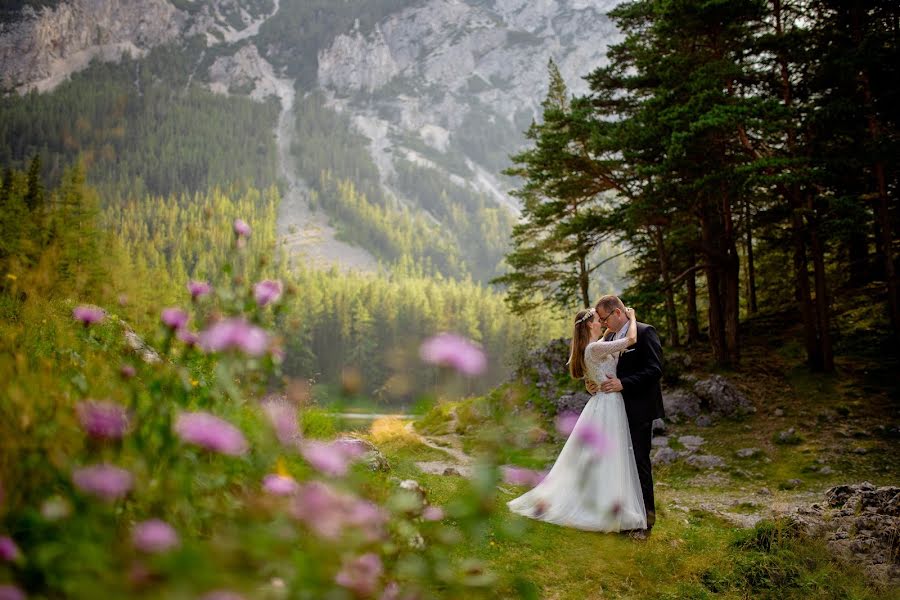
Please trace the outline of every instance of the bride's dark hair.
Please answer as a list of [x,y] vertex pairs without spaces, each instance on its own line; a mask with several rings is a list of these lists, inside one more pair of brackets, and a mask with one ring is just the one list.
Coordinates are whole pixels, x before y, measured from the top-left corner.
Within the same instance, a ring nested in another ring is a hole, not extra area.
[[575,317],[569,362],[569,367],[570,375],[575,379],[582,379],[584,376],[584,352],[586,347],[590,341],[590,325],[595,317],[595,309],[589,308],[578,312]]

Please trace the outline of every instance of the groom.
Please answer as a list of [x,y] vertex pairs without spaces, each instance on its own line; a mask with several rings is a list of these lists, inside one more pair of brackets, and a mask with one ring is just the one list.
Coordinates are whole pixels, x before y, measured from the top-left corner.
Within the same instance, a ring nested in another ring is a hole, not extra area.
[[[602,382],[585,381],[589,393],[620,391],[623,396],[637,469],[647,516],[647,529],[633,532],[631,536],[646,540],[655,521],[655,505],[650,456],[653,419],[665,417],[660,384],[662,372],[662,353],[660,341],[654,328],[648,324],[637,322],[637,344],[622,353],[618,361],[616,375]],[[595,310],[601,324],[608,328],[609,332],[604,339],[608,341],[625,337],[629,320],[625,313],[625,306],[617,296],[607,294],[598,300]]]

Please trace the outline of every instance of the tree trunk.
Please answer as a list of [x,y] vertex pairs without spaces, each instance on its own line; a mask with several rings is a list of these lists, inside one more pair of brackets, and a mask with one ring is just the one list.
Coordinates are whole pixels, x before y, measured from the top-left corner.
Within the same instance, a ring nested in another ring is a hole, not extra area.
[[822,359],[817,339],[816,324],[810,292],[808,267],[803,219],[800,207],[793,204],[792,221],[793,261],[795,285],[795,296],[804,326],[804,336],[808,366],[814,370],[820,370],[822,366]]
[[728,360],[721,288],[721,258],[717,254],[718,242],[716,234],[713,229],[709,207],[705,206],[701,210],[701,233],[704,247],[709,255],[705,272],[707,282],[708,300],[708,318],[710,343],[715,363],[720,366],[728,366]]
[[752,217],[749,200],[745,204],[745,218],[746,244],[748,288],[748,311],[751,316],[757,312],[757,305],[755,275],[755,269],[753,253]]
[[807,199],[807,209],[810,215],[811,222],[809,226],[810,242],[810,249],[813,257],[816,298],[815,303],[818,333],[818,346],[820,353],[822,370],[829,373],[834,371],[834,365],[830,332],[829,301],[824,262],[824,249],[821,243],[818,231],[818,221],[812,203],[812,197],[810,194]]
[[579,284],[583,305],[585,309],[590,307],[589,286],[589,272],[586,263],[586,256],[582,254],[579,258]]
[[661,276],[663,282],[665,293],[665,301],[667,321],[667,334],[669,345],[675,347],[679,346],[679,342],[677,316],[676,312],[673,286],[671,282],[671,274],[669,266],[669,259],[661,226],[655,226],[653,229],[653,236],[656,244]]
[[[686,276],[687,309],[687,344],[690,345],[698,342],[700,337],[697,304],[696,279],[696,271],[692,271]],[[689,257],[690,261],[689,267],[693,267],[697,264],[693,251]]]
[[739,259],[730,199],[723,188],[720,202],[723,227],[723,234],[720,239],[724,252],[725,259],[723,271],[723,316],[728,366],[737,367],[740,361],[740,346],[739,331],[740,305],[739,301],[740,279],[740,263]]

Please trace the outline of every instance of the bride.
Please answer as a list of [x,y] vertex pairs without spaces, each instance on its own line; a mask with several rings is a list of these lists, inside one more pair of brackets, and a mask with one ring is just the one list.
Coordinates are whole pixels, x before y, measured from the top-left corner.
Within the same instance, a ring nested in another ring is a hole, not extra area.
[[[620,392],[598,392],[590,398],[552,468],[542,482],[530,491],[507,503],[513,512],[535,519],[585,530],[611,532],[647,528],[645,510],[623,399]],[[615,377],[619,353],[637,342],[637,326],[633,309],[625,310],[629,320],[627,337],[611,341],[602,341],[603,324],[592,308],[576,313],[569,364],[571,376],[576,379],[588,378],[598,382],[607,380],[607,374]]]

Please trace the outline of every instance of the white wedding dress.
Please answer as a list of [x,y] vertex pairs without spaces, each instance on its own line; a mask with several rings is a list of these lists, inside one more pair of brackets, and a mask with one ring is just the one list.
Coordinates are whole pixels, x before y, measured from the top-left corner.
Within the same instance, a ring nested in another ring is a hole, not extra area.
[[[610,532],[646,528],[646,514],[622,395],[618,392],[610,393],[598,392],[589,400],[552,468],[542,482],[525,494],[507,503],[512,511],[524,516],[560,525],[584,530]],[[627,347],[628,340],[624,338],[616,341],[599,341],[589,344],[585,350],[586,377],[598,382],[606,381],[606,374],[615,376],[619,353]],[[579,430],[585,427],[595,427],[604,434],[609,442],[608,452],[598,456],[597,449],[579,440]]]

